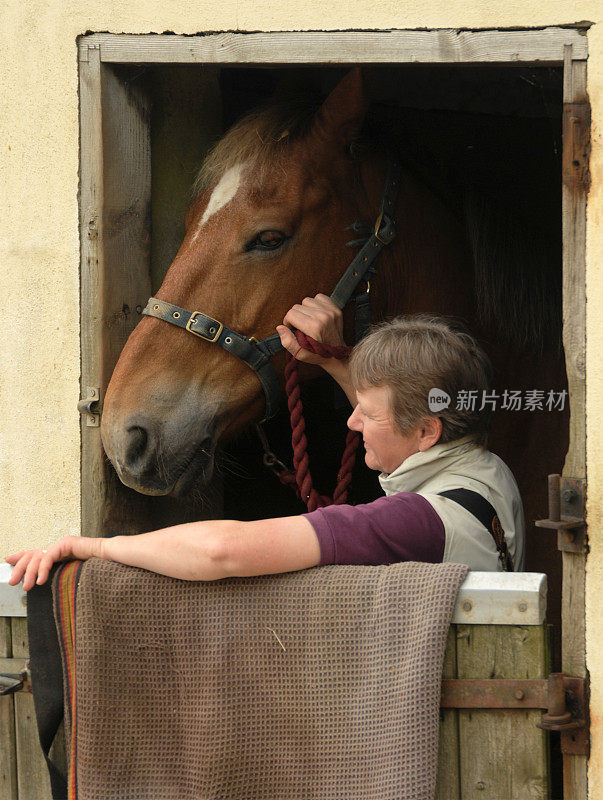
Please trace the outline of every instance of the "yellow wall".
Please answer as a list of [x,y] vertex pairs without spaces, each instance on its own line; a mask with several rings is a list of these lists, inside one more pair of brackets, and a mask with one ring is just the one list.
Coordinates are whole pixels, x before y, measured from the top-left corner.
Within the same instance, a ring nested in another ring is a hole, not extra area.
[[[78,249],[78,103],[76,37],[87,31],[143,33],[169,31],[189,34],[202,31],[371,28],[484,28],[545,26],[590,20],[588,82],[593,114],[591,171],[593,180],[588,209],[587,256],[587,394],[590,553],[587,590],[588,660],[592,678],[594,723],[603,712],[603,627],[598,622],[603,585],[603,546],[600,533],[603,520],[603,369],[603,274],[598,267],[603,261],[603,27],[603,3],[561,0],[527,3],[523,0],[433,0],[422,3],[393,0],[333,0],[329,3],[315,0],[279,4],[271,0],[194,0],[133,0],[129,2],[81,0],[29,0],[3,0],[0,12],[0,103],[0,294],[3,312],[0,316],[0,491],[2,499],[0,543],[4,553],[49,542],[79,529],[79,421],[75,409],[79,390]],[[593,726],[590,798],[603,797],[603,745],[597,724]]]

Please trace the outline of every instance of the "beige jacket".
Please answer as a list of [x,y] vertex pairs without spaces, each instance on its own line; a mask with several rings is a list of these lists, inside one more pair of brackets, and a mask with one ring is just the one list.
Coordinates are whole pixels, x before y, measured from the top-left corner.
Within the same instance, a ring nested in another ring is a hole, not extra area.
[[432,506],[444,523],[446,540],[443,561],[468,564],[472,570],[494,571],[502,570],[493,537],[473,515],[453,500],[437,495],[441,491],[457,488],[466,488],[477,492],[492,504],[497,513],[503,528],[515,571],[524,570],[525,524],[522,503],[517,485],[511,471],[499,457],[472,442],[467,437],[453,442],[435,445],[425,452],[419,452],[409,457],[392,473],[380,475],[379,481],[386,495],[402,492],[415,492],[423,496]]

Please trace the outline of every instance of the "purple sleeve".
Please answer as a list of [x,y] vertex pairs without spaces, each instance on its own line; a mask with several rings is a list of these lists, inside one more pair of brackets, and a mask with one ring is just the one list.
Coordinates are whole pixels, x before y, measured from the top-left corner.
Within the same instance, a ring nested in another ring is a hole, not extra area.
[[445,532],[442,520],[427,500],[417,493],[401,492],[390,496],[380,498],[370,503],[356,506],[344,505],[332,505],[303,515],[310,521],[318,537],[321,555],[321,565],[333,564],[380,565],[406,561],[438,563],[444,558]]

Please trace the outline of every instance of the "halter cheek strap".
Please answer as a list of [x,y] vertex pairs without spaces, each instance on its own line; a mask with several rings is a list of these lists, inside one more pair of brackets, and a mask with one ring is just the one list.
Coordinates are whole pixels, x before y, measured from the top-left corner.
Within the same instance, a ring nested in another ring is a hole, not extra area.
[[379,213],[372,234],[354,258],[337,284],[331,295],[331,300],[342,310],[351,298],[353,292],[361,281],[369,281],[375,270],[374,264],[382,249],[394,240],[396,233],[395,225],[390,216],[394,209],[397,197],[400,176],[398,162],[390,155],[388,159],[387,176]]
[[229,328],[218,321],[198,311],[192,312],[162,300],[151,297],[142,313],[165,321],[182,328],[208,342],[217,344],[249,365],[260,381],[266,397],[266,419],[274,416],[278,410],[278,400],[280,396],[279,384],[274,370],[270,362],[270,357],[282,349],[280,337],[276,334],[261,341],[251,339]]
[[[255,372],[263,388],[266,400],[265,418],[269,419],[277,413],[280,401],[280,391],[276,374],[270,362],[270,357],[283,349],[279,335],[274,334],[260,341],[237,332],[215,319],[198,311],[192,312],[165,301],[151,297],[142,313],[173,324],[208,342],[217,344],[249,365]],[[396,234],[395,225],[390,216],[395,207],[400,179],[399,163],[389,154],[387,175],[379,213],[372,233],[350,264],[337,284],[330,299],[342,310],[349,302],[355,289],[362,280],[368,282],[367,290],[356,298],[356,321],[355,326],[356,342],[362,337],[370,325],[370,303],[369,299],[370,279],[375,272],[374,264],[382,249],[394,239]]]

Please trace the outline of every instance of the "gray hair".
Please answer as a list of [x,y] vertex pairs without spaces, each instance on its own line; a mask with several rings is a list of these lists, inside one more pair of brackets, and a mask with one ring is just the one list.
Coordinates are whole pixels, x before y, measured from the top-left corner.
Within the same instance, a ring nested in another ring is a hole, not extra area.
[[[385,386],[390,389],[391,407],[394,424],[401,433],[406,434],[415,430],[426,417],[439,417],[443,428],[440,442],[446,443],[469,435],[478,445],[486,447],[492,411],[488,408],[480,409],[483,393],[489,390],[492,370],[489,358],[477,342],[457,321],[437,316],[419,314],[401,316],[372,328],[371,332],[354,348],[350,361],[351,379],[357,389],[362,390],[370,387]],[[436,412],[430,410],[428,402],[429,393],[433,388],[447,393],[451,399],[448,407]],[[459,391],[477,391],[474,408],[457,407]]]

